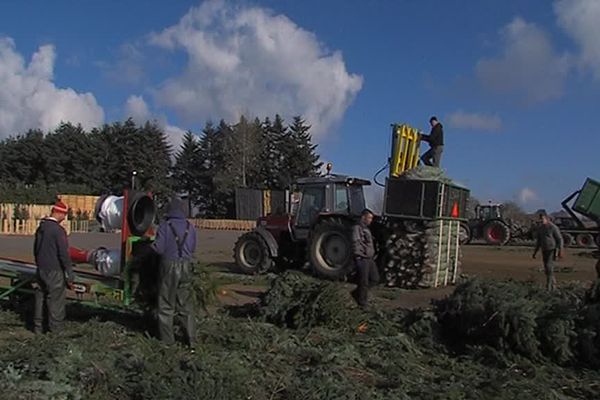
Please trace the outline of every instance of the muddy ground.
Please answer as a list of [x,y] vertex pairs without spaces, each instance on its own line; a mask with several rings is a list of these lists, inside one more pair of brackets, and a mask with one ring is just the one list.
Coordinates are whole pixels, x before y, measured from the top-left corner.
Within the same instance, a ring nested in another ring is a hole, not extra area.
[[[201,262],[207,265],[223,281],[219,291],[221,304],[238,304],[254,301],[266,286],[267,280],[260,277],[251,279],[238,273],[232,258],[232,250],[236,240],[242,232],[230,231],[212,231],[204,230],[199,232],[198,248],[197,253]],[[479,245],[463,246],[463,265],[462,272],[464,276],[483,276],[498,279],[511,279],[543,283],[544,277],[541,267],[541,256],[536,261],[531,258],[532,248],[511,246],[502,248]],[[591,282],[595,277],[595,261],[591,256],[591,251],[576,249],[567,249],[565,258],[558,262],[556,277],[559,284],[570,281]],[[415,307],[426,307],[432,299],[444,297],[452,291],[452,287],[420,290],[411,290],[389,289],[381,287],[376,289],[374,294],[385,304],[392,306]],[[31,251],[34,238],[26,236],[0,236],[0,257],[32,261]],[[118,247],[120,235],[97,233],[75,233],[70,236],[70,245],[86,249],[91,249],[101,246]],[[345,284],[350,290],[352,284]]]

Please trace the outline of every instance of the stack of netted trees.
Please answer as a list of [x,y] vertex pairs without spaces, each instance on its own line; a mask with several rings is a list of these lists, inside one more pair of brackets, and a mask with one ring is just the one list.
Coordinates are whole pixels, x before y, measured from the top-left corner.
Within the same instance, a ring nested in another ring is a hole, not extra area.
[[[383,279],[387,286],[403,287],[407,288],[444,286],[456,282],[460,274],[461,254],[459,240],[460,223],[456,220],[437,218],[439,219],[416,221],[395,221],[390,223],[389,232],[383,236],[381,267],[383,271]],[[399,179],[436,181],[446,184],[452,184],[451,180],[444,175],[440,169],[428,167],[418,167],[404,173]],[[438,200],[443,202],[443,196]]]

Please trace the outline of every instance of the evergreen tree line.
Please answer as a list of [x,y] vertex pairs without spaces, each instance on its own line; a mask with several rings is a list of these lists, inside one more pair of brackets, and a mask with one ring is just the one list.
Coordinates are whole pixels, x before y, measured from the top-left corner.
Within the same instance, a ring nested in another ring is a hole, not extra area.
[[206,217],[233,217],[235,209],[234,189],[241,187],[263,189],[285,189],[298,177],[315,175],[321,165],[310,134],[310,128],[301,117],[295,117],[289,127],[280,116],[273,118],[248,120],[244,115],[233,125],[221,120],[218,125],[208,122],[199,136],[188,130],[179,149],[172,149],[162,128],[152,121],[139,126],[131,120],[109,124],[87,131],[78,125],[63,123],[53,131],[45,134],[37,129],[0,141],[0,202],[23,203],[52,203],[58,193],[85,194],[121,193],[123,188],[131,185],[131,171],[137,171],[137,187],[155,193],[160,202],[175,193],[186,193],[191,203]]

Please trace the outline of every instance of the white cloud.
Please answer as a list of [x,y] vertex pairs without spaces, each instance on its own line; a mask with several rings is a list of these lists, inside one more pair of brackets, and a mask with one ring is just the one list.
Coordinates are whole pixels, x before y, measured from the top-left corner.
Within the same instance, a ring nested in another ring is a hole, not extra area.
[[181,74],[165,81],[155,92],[156,104],[172,108],[187,124],[222,118],[233,121],[242,113],[263,117],[279,113],[288,118],[301,113],[313,127],[312,133],[316,137],[325,134],[328,128],[341,119],[344,113],[362,86],[362,77],[348,73],[341,52],[328,52],[314,35],[300,27],[283,15],[275,15],[266,9],[255,7],[235,7],[224,1],[206,1],[201,6],[191,9],[177,24],[150,36],[150,43],[171,51],[183,49],[188,57],[188,62]]
[[134,86],[142,83],[145,76],[145,72],[144,63],[148,62],[143,52],[139,43],[128,42],[121,45],[115,53],[116,60],[110,62],[100,61],[96,62],[96,66],[98,66],[109,80],[118,84]]
[[475,113],[469,113],[459,110],[448,115],[446,119],[448,122],[449,126],[456,128],[483,131],[496,131],[501,129],[502,125],[502,121],[500,117],[496,115],[491,115]]
[[168,142],[171,146],[172,150],[172,155],[175,155],[180,149],[186,131],[176,126],[169,124],[166,116],[162,115],[155,115],[150,109],[150,108],[142,96],[131,95],[127,100],[125,104],[125,118],[132,118],[135,123],[139,125],[146,123],[148,121],[153,121],[157,123],[157,125],[163,129],[167,137]]
[[151,114],[149,110],[148,106],[142,96],[131,95],[127,100],[125,106],[125,118],[132,118],[134,122],[138,124],[142,124],[151,119]]
[[555,14],[556,13],[559,25],[572,37],[580,49],[579,61],[581,65],[590,69],[597,80],[600,80],[600,22],[600,1],[596,0],[559,0],[554,3]]
[[62,122],[80,123],[86,130],[102,123],[104,119],[103,109],[98,105],[94,96],[90,93],[78,93],[70,88],[57,88],[53,82],[54,64],[56,56],[54,47],[50,45],[41,46],[33,55],[27,66],[23,57],[16,51],[15,44],[11,38],[0,37],[0,139],[32,129],[51,130]]
[[539,198],[536,192],[531,189],[532,188],[525,187],[519,192],[518,197],[519,202],[523,205],[526,205],[536,201],[540,199]]
[[479,80],[484,87],[492,92],[514,94],[522,98],[528,103],[535,103],[555,99],[561,97],[564,91],[564,84],[571,62],[569,55],[557,53],[550,41],[546,32],[533,23],[529,23],[519,17],[517,17],[500,31],[503,47],[501,52],[498,56],[479,60],[476,66],[476,73]]

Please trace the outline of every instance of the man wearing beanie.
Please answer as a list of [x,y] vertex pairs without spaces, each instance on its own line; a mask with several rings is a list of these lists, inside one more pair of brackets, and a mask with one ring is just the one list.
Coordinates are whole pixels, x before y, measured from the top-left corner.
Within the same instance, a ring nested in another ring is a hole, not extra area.
[[168,207],[165,220],[159,225],[155,241],[152,246],[154,251],[161,256],[160,265],[160,275],[158,301],[158,322],[160,339],[169,345],[174,343],[173,323],[175,315],[178,315],[183,323],[189,346],[193,348],[195,344],[195,300],[193,288],[193,256],[196,245],[196,228],[187,221],[184,212],[183,202],[177,198],[173,198]]
[[74,277],[68,249],[68,243],[66,231],[60,224],[66,217],[69,208],[61,201],[57,201],[51,210],[51,215],[43,219],[35,233],[34,248],[35,261],[37,266],[37,282],[35,294],[34,323],[34,333],[43,333],[44,306],[45,302],[48,316],[48,327],[51,332],[56,332],[61,330],[65,317],[66,293],[66,285],[71,285]]

